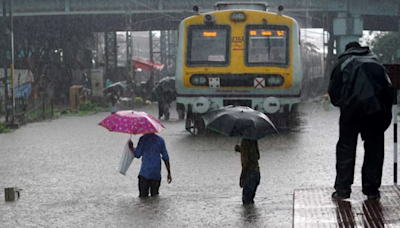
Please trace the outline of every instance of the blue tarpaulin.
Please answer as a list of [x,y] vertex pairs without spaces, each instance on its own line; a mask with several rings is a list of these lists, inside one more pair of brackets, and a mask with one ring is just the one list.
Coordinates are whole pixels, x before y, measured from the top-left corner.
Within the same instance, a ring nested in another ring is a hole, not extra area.
[[[29,98],[31,91],[31,84],[33,83],[26,83],[19,86],[15,86],[15,97],[18,98]],[[11,94],[11,88],[9,88],[9,94]]]

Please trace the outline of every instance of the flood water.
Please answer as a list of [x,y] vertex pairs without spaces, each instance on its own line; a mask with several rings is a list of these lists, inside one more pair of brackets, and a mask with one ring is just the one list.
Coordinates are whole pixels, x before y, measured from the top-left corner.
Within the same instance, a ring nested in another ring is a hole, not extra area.
[[[159,134],[165,139],[170,158],[173,181],[167,185],[165,166],[162,167],[162,179],[159,197],[144,199],[138,198],[137,177],[140,167],[140,160],[134,160],[126,176],[119,174],[116,170],[122,150],[129,136],[121,133],[111,133],[97,125],[109,113],[99,113],[94,115],[81,117],[63,117],[53,121],[28,124],[14,132],[0,135],[0,188],[15,187],[23,188],[20,199],[15,202],[4,202],[4,190],[0,191],[0,227],[292,227],[293,190],[301,188],[332,187],[335,176],[335,148],[338,137],[338,125],[339,111],[335,109],[328,112],[313,104],[305,104],[301,109],[302,124],[298,129],[259,140],[261,182],[256,194],[254,206],[243,206],[241,202],[241,189],[238,184],[241,168],[239,154],[234,152],[234,146],[239,140],[218,135],[193,136],[184,130],[184,122],[177,120],[176,112],[171,108],[172,120],[163,122],[166,129]],[[392,185],[393,173],[393,130],[391,126],[386,132],[385,145],[386,150],[383,180],[384,185]],[[361,185],[361,168],[363,156],[363,145],[359,139],[357,154],[355,185]],[[157,116],[156,105],[141,109]],[[133,136],[132,140],[136,146],[140,136]]]

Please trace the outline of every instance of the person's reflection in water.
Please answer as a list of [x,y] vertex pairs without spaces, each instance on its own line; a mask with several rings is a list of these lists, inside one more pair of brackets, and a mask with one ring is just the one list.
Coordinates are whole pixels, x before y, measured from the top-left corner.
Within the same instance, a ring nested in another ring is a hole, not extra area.
[[259,214],[256,206],[252,205],[243,205],[243,209],[242,214],[243,219],[246,224],[250,224],[254,225],[258,224],[258,222]]
[[356,227],[356,223],[352,209],[352,206],[350,202],[348,201],[336,201],[336,210],[337,222],[339,227],[349,228]]
[[[155,197],[133,197],[132,200],[121,200],[121,203],[118,205],[120,213],[123,214],[122,220],[132,222],[133,226],[118,226],[121,227],[171,227],[168,225],[171,225],[170,220],[171,216],[174,216],[174,210],[176,206],[176,201],[170,198],[161,196]],[[174,222],[171,223],[174,224]]]
[[372,227],[381,228],[385,227],[384,222],[383,210],[382,205],[380,201],[370,200],[365,200],[362,206],[364,216],[363,219],[363,223],[364,227]]

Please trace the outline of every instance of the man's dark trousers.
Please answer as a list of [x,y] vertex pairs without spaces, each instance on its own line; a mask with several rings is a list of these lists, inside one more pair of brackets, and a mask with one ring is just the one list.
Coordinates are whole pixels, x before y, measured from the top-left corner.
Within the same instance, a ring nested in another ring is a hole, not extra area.
[[342,116],[340,120],[340,136],[337,145],[336,157],[337,157],[336,169],[337,173],[335,184],[335,188],[338,193],[345,195],[351,193],[351,185],[353,184],[354,176],[354,171],[358,134],[361,133],[361,136],[364,141],[364,150],[365,148],[364,160],[362,170],[362,183],[363,193],[366,195],[373,195],[379,193],[379,188],[381,184],[382,171],[384,159],[384,132],[386,129],[382,126],[383,114],[378,113],[358,118],[353,118],[344,122]]
[[160,189],[161,180],[155,180],[147,179],[142,176],[138,176],[138,182],[139,194],[140,192],[139,197],[147,197],[149,194],[149,189],[150,191],[151,196],[155,196],[159,195],[159,187]]

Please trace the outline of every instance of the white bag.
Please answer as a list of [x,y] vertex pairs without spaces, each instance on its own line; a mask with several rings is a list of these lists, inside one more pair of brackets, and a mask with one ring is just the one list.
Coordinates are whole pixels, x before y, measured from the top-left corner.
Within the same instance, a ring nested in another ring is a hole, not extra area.
[[128,141],[125,146],[122,153],[120,160],[119,167],[118,165],[117,171],[124,175],[125,175],[134,158],[134,154],[133,153],[129,147]]

